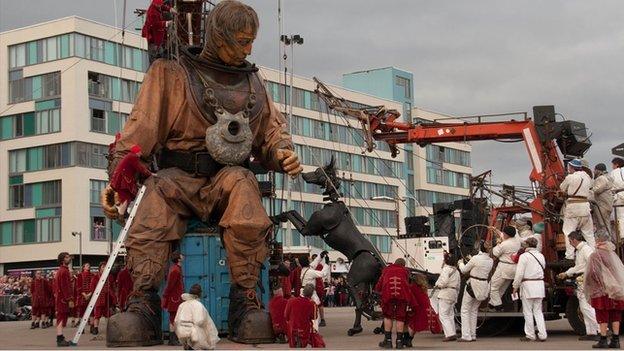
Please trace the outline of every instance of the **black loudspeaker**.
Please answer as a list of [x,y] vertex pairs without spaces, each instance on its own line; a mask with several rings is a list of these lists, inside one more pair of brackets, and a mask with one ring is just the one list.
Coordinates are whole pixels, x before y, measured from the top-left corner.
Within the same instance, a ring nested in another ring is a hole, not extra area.
[[569,120],[567,121],[561,122],[562,128],[561,136],[557,137],[557,143],[563,155],[566,156],[582,157],[586,151],[590,148],[591,144],[587,134],[587,129],[584,123]]
[[555,109],[553,105],[548,105],[544,106],[533,106],[533,117],[537,132],[542,142],[556,139],[560,135],[561,131],[561,125],[558,123],[556,123],[556,116]]
[[406,230],[407,236],[412,237],[425,237],[430,235],[430,226],[428,223],[430,219],[426,216],[415,216],[411,217],[405,217],[404,219]]

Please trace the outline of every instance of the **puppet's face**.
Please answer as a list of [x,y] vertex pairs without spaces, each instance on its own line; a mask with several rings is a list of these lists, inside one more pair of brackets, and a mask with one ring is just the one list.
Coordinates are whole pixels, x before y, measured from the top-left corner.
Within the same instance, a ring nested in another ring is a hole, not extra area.
[[235,33],[234,37],[236,44],[218,40],[216,43],[217,47],[217,55],[225,64],[233,66],[239,66],[243,64],[247,56],[251,55],[253,41],[255,40],[255,36],[251,28],[247,28],[246,30]]

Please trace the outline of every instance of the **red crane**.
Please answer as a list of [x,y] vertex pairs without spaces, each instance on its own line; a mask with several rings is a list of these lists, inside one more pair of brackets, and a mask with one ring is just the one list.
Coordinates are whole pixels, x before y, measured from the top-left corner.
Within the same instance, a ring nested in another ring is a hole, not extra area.
[[[561,222],[559,215],[563,201],[558,197],[560,184],[566,176],[564,162],[557,149],[557,145],[566,156],[581,156],[591,144],[586,136],[584,124],[571,121],[555,122],[554,106],[534,106],[535,119],[529,118],[526,113],[512,113],[495,115],[462,117],[460,122],[449,122],[458,118],[448,118],[427,123],[413,123],[400,121],[400,112],[380,106],[367,108],[351,108],[348,102],[335,96],[323,83],[315,79],[318,85],[317,90],[319,97],[325,101],[330,109],[355,118],[361,123],[367,150],[372,153],[376,141],[387,142],[394,158],[398,153],[398,144],[414,143],[422,147],[432,143],[477,141],[482,140],[523,141],[529,156],[532,166],[529,176],[533,190],[533,198],[526,206],[518,205],[496,207],[490,210],[490,223],[493,227],[498,223],[503,225],[509,223],[515,214],[531,212],[533,223],[544,222],[545,226],[543,252],[549,262],[558,261],[557,246],[557,238],[561,233]],[[522,120],[488,121],[488,117],[518,115],[523,114]],[[565,240],[560,236],[560,245]]]

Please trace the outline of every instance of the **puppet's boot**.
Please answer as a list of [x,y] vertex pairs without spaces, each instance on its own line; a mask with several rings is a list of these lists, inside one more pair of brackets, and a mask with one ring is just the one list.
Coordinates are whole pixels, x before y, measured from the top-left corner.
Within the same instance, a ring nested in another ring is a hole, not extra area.
[[254,289],[249,289],[233,284],[230,289],[229,301],[228,330],[229,328],[228,338],[232,341],[245,344],[256,344],[273,343],[275,339],[269,314],[262,309]]
[[107,347],[137,347],[158,345],[163,343],[162,336],[162,316],[159,296],[155,290],[133,292],[128,301],[127,311],[116,314],[110,317],[107,328]]

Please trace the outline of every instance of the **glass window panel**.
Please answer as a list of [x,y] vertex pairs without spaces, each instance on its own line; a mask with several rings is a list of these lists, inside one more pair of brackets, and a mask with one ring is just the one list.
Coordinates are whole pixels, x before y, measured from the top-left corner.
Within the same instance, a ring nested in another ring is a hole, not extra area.
[[28,57],[27,64],[29,65],[36,64],[37,62],[37,41],[32,41],[27,44],[28,48]]
[[20,44],[15,46],[15,66],[13,67],[20,67],[25,65],[26,63],[26,48],[25,44]]
[[85,57],[85,38],[82,34],[74,33],[74,41],[75,55],[81,57]]
[[104,62],[109,63],[107,64],[115,65],[117,64],[116,60],[117,56],[116,49],[117,44],[110,42],[106,41],[108,42],[105,42],[104,53]]
[[54,37],[46,39],[46,61],[56,60],[58,58],[57,53],[57,42],[56,37]]
[[70,56],[70,53],[69,34],[65,34],[60,37],[60,58],[66,58]]
[[142,57],[142,53],[140,49],[133,48],[133,68],[138,71],[142,71],[143,70],[142,63],[143,62]]
[[7,139],[11,139],[14,137],[13,132],[14,126],[13,128],[14,117],[10,116],[6,117],[4,117],[0,118],[0,138],[4,140]]
[[56,109],[51,111],[51,127],[50,127],[52,132],[56,132],[60,131],[61,115],[61,111],[60,109]]

